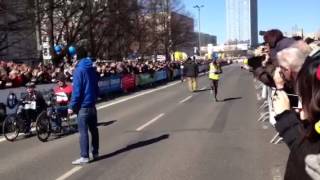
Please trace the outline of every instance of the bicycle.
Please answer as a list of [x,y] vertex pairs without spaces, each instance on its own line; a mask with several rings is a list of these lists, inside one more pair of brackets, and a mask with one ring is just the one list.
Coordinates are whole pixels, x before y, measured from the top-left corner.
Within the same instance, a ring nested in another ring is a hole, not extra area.
[[[2,127],[3,128],[2,131],[4,136],[7,140],[12,142],[13,141],[18,137],[19,133],[24,132],[25,132],[31,127],[27,127],[26,124],[26,117],[23,116],[23,111],[28,109],[32,109],[35,110],[35,105],[33,101],[24,101],[20,100],[19,102],[18,100],[18,106],[15,113],[13,115],[9,115],[4,119]],[[31,120],[31,123],[35,122],[33,121],[35,120]]]
[[[47,102],[48,107],[46,111],[41,112],[37,118],[36,123],[36,131],[38,139],[43,142],[46,142],[52,133],[57,135],[58,134],[62,133],[64,129],[67,129],[69,133],[70,132],[74,130],[71,120],[69,116],[61,116],[59,113],[56,108],[56,96],[53,92],[49,95],[49,99]],[[61,121],[61,126],[56,128],[58,128],[58,130],[53,130],[52,123],[58,119],[59,117]],[[64,123],[65,125],[62,124]]]

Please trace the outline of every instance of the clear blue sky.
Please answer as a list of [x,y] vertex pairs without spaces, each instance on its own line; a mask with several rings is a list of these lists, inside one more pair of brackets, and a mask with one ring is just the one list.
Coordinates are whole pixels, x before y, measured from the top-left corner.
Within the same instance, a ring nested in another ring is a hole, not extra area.
[[[258,30],[266,30],[274,28],[277,28],[283,31],[291,32],[293,27],[296,25],[300,28],[304,28],[304,32],[316,32],[320,30],[320,0],[258,0]],[[224,42],[226,34],[225,16],[225,0],[180,0],[185,6],[185,10],[189,12],[191,16],[195,19],[196,26],[195,27],[195,31],[198,31],[197,20],[198,22],[198,15],[197,10],[192,7],[197,4],[206,6],[201,10],[201,31],[207,33],[214,35],[217,35],[218,43]]]

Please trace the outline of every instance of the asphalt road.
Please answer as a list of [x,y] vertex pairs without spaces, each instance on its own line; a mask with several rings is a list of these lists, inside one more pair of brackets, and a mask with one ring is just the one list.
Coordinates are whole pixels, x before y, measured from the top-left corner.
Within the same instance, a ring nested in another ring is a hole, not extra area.
[[276,145],[268,143],[274,132],[268,124],[258,122],[256,92],[251,74],[242,70],[236,64],[224,68],[224,73],[220,85],[218,98],[222,101],[214,102],[209,86],[209,82],[206,76],[199,78],[199,93],[188,93],[185,83],[176,82],[115,99],[98,105],[98,113],[100,137],[100,160],[91,163],[84,166],[72,166],[71,161],[79,157],[78,133],[58,138],[51,138],[47,143],[42,143],[35,137],[26,139],[22,138],[12,143],[0,139],[0,180],[10,179],[39,180],[55,179],[108,180],[210,180],[218,179],[223,180],[235,179],[240,180],[275,180],[282,179],[285,163],[288,155],[288,151],[284,144]]

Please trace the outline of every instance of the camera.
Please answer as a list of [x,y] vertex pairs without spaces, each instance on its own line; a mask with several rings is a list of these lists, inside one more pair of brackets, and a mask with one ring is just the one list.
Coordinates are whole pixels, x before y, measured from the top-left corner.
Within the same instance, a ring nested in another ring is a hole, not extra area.
[[255,56],[248,59],[248,65],[254,69],[255,69],[262,66],[262,62],[265,60],[266,56],[264,55],[262,56]]

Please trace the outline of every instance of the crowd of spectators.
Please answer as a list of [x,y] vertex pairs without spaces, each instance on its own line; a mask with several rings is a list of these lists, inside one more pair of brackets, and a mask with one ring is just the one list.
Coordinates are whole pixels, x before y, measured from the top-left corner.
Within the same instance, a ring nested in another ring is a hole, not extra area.
[[148,73],[152,74],[157,71],[163,70],[167,70],[169,72],[173,72],[175,68],[176,69],[179,69],[180,67],[179,63],[175,62],[159,62],[147,61],[143,62],[135,61],[129,61],[113,62],[109,62],[97,61],[96,65],[97,69],[98,74],[99,73],[100,77],[107,77],[112,75],[116,75],[137,74]]
[[[320,153],[320,60],[320,39],[312,39],[310,38],[304,39],[300,37],[285,37],[280,30],[273,29],[268,31],[264,35],[265,44],[259,49],[262,50],[253,57],[248,59],[248,63],[251,67],[255,77],[273,90],[271,109],[276,113],[275,117],[276,122],[275,127],[279,134],[287,145],[290,151],[284,178],[285,180],[320,179],[320,155],[307,156]],[[294,105],[292,100],[288,97],[293,94],[298,95],[302,106]]]
[[[55,82],[56,75],[63,73],[68,81],[72,81],[72,73],[76,64],[61,63],[58,67],[51,64],[46,64],[40,63],[35,66],[30,66],[26,64],[21,64],[15,63],[11,61],[0,61],[0,89],[7,88],[24,86],[27,82],[33,82],[37,84],[43,84]],[[102,78],[107,77],[114,75],[138,74],[143,73],[153,73],[160,70],[166,70],[169,74],[167,75],[173,74],[174,69],[180,69],[180,62],[173,62],[143,61],[117,61],[119,62],[111,61],[97,60],[94,64],[96,67],[98,75]],[[204,61],[199,61],[198,64],[204,64]]]
[[29,66],[26,64],[19,64],[12,62],[0,61],[0,88],[14,87],[18,87],[23,85],[31,81],[36,82],[47,83],[51,81],[52,75],[53,73],[54,75],[55,68],[51,65],[44,65],[40,63],[38,66],[33,67]]

